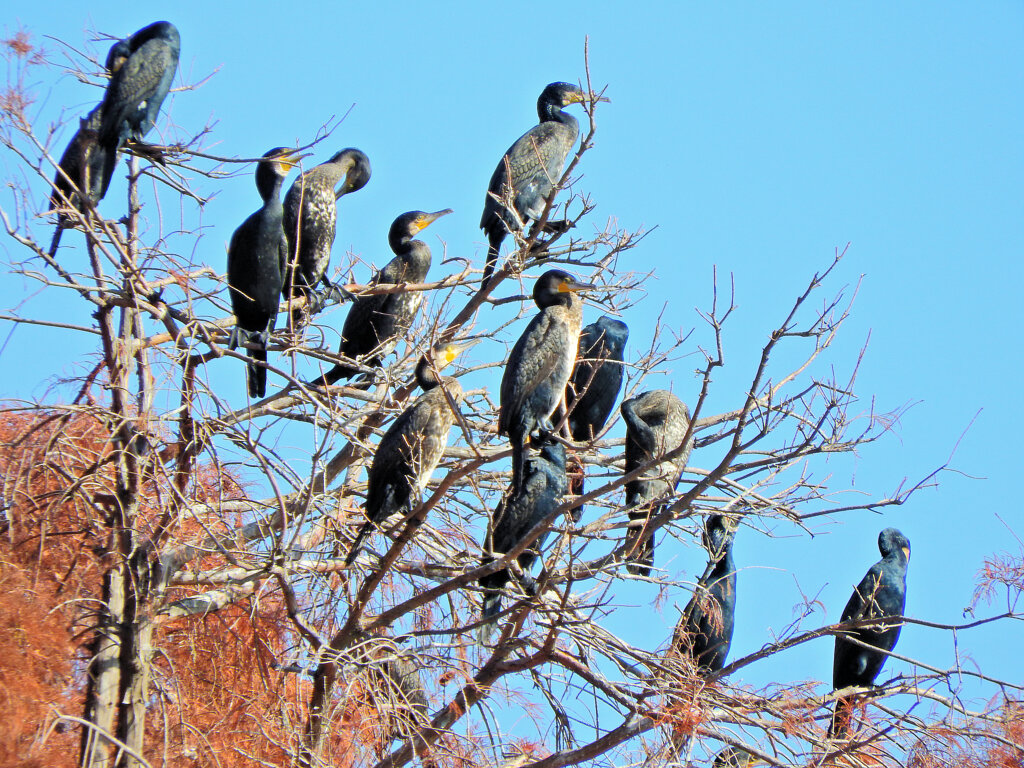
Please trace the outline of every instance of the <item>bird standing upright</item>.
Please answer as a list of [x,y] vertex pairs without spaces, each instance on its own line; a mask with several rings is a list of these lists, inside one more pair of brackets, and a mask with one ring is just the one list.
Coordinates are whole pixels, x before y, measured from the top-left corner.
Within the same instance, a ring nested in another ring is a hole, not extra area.
[[[336,201],[345,195],[362,189],[370,179],[371,171],[368,157],[359,149],[347,148],[337,153],[327,161],[304,172],[291,186],[284,199],[284,226],[289,248],[289,254],[283,290],[285,298],[304,295],[312,302],[314,289],[321,281],[328,290],[335,288],[326,275],[336,234],[337,210]],[[311,307],[306,311],[312,315],[315,308]],[[336,185],[343,179],[342,185],[336,190]]]
[[704,545],[710,555],[709,572],[698,584],[675,630],[672,645],[674,651],[688,655],[703,675],[723,669],[731,644],[735,617],[737,576],[732,551],[735,530],[722,514],[708,516],[705,522]]
[[250,360],[247,371],[249,397],[264,397],[266,387],[266,368],[253,361],[267,362],[266,345],[277,315],[287,249],[282,223],[283,215],[280,192],[284,178],[300,158],[294,150],[279,146],[265,153],[256,170],[256,184],[264,205],[247,218],[233,233],[228,250],[227,278],[233,311],[236,317],[236,328],[232,331],[229,347],[234,348],[243,334],[249,344],[248,353]]
[[[527,461],[523,486],[519,492],[512,490],[502,500],[494,514],[485,544],[485,548],[500,556],[515,548],[524,537],[559,506],[566,491],[565,448],[559,441],[544,440],[538,453]],[[508,583],[510,576],[508,569],[502,569],[479,579],[484,592],[482,619],[488,622],[482,630],[485,639],[501,607],[501,589]],[[532,566],[546,537],[546,531],[531,546],[518,556],[517,561],[524,571]],[[491,562],[489,555],[484,562]]]
[[180,54],[180,37],[177,28],[170,22],[158,21],[143,28],[121,42],[112,52],[119,60],[106,92],[103,104],[103,117],[100,140],[106,145],[120,147],[129,139],[139,142],[152,127],[169,90],[177,67]]
[[[363,296],[356,298],[348,312],[343,328],[339,354],[352,360],[373,353],[372,357],[361,361],[366,365],[378,366],[382,358],[393,350],[398,338],[408,331],[422,303],[423,291],[405,291],[397,293]],[[451,208],[431,213],[413,211],[402,214],[392,224],[388,238],[391,249],[397,255],[370,280],[372,285],[383,284],[422,283],[432,263],[431,250],[424,242],[413,237],[439,218],[452,212]],[[331,384],[342,378],[349,378],[358,372],[358,368],[338,363],[323,376],[319,383]]]
[[498,432],[509,436],[513,451],[513,492],[521,491],[526,459],[527,441],[534,430],[549,431],[553,429],[550,418],[562,400],[575,359],[582,322],[582,300],[574,294],[595,287],[581,283],[562,270],[550,270],[537,279],[533,292],[534,301],[541,310],[531,321],[511,352],[504,371],[500,389],[500,406]]
[[[653,390],[625,401],[619,407],[626,425],[625,472],[629,473],[679,448],[682,444],[690,423],[688,407],[668,390]],[[641,477],[626,483],[626,500],[630,521],[644,521],[630,526],[627,534],[625,554],[628,572],[649,577],[654,555],[654,540],[646,522],[662,510],[678,482],[693,446],[692,432],[684,449],[673,459],[658,462],[644,472]]]
[[[518,139],[503,155],[491,177],[480,224],[488,238],[489,246],[482,282],[486,285],[495,267],[501,245],[509,231],[520,228],[515,218],[508,210],[504,200],[510,196],[515,213],[524,223],[542,218],[547,196],[560,179],[567,155],[577,139],[579,129],[577,120],[561,108],[586,101],[588,97],[580,88],[565,82],[554,82],[545,87],[537,102],[539,123]],[[550,222],[552,229],[565,231],[566,225]]]
[[[899,638],[902,624],[895,622],[880,622],[885,618],[903,616],[906,600],[906,577],[910,554],[910,543],[904,534],[895,528],[886,528],[879,533],[878,545],[882,558],[871,567],[854,591],[841,616],[841,622],[869,620],[879,620],[880,625],[852,629],[836,636],[834,656],[833,689],[838,690],[851,686],[871,687],[884,665],[887,653],[893,650]],[[838,698],[829,729],[829,736],[842,735],[848,732],[855,697]]]
[[592,441],[605,425],[621,389],[624,373],[622,364],[625,346],[628,336],[627,324],[605,315],[583,329],[579,338],[577,362],[566,391],[566,401],[569,412],[568,422],[573,439],[578,442]]
[[462,344],[449,343],[435,345],[428,354],[421,357],[415,372],[416,379],[423,392],[393,423],[380,440],[368,471],[365,510],[367,520],[355,537],[345,563],[353,563],[364,538],[379,524],[394,514],[407,514],[414,509],[432,473],[438,464],[447,445],[449,431],[456,419],[451,403],[457,408],[463,397],[463,391],[457,380],[451,377],[439,378],[435,372],[449,364],[474,342]]

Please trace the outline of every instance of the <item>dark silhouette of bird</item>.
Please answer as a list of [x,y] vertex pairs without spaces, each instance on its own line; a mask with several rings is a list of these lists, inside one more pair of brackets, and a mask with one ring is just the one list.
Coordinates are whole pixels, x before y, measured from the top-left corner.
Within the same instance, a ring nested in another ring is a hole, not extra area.
[[[884,619],[903,615],[906,601],[906,576],[910,555],[910,543],[904,534],[895,528],[886,528],[879,533],[878,545],[882,558],[871,567],[854,591],[841,616],[841,622]],[[882,626],[864,627],[847,630],[836,636],[833,675],[833,689],[838,690],[852,686],[870,688],[883,667],[887,653],[892,651],[897,643],[902,625],[897,622],[887,622]],[[849,732],[855,697],[849,696],[838,699],[829,729],[829,736],[842,736]],[[856,644],[854,639],[865,645]]]
[[605,314],[595,322],[583,328],[579,338],[577,361],[566,391],[566,401],[569,412],[568,422],[573,441],[582,442],[592,441],[603,428],[617,400],[624,379],[623,360],[625,345],[628,338],[628,328],[626,324]]
[[115,67],[103,101],[103,117],[101,129],[101,140],[107,147],[116,146],[120,148],[129,138],[139,143],[154,125],[177,68],[180,52],[180,37],[177,28],[170,22],[158,21],[141,29],[115,46],[110,54],[116,58]]
[[[586,101],[588,97],[580,88],[565,82],[554,82],[545,87],[537,102],[539,123],[524,134],[505,152],[491,177],[480,223],[480,227],[488,237],[489,247],[483,277],[483,285],[488,282],[493,271],[503,242],[508,231],[520,228],[515,218],[508,210],[505,202],[510,196],[515,212],[524,223],[541,218],[547,197],[560,179],[567,155],[577,139],[579,129],[577,120],[561,109],[572,104]],[[565,231],[566,223],[549,222],[553,231]]]
[[[78,129],[62,155],[50,200],[50,209],[71,208],[84,213],[88,207],[78,193],[81,192],[93,207],[104,197],[109,187],[115,165],[119,145],[115,144],[112,152],[99,140],[104,117],[105,98],[81,121]],[[105,67],[109,78],[113,78],[126,60],[129,49],[125,41],[117,41],[108,52]]]
[[719,752],[714,759],[713,768],[753,768],[754,766],[767,764],[764,760],[751,754],[747,750],[734,746],[730,746]]
[[[289,245],[289,262],[285,277],[284,298],[305,295],[312,303],[314,290],[321,282],[328,291],[335,288],[326,275],[336,234],[337,210],[336,201],[345,195],[362,189],[370,179],[371,169],[367,156],[359,149],[347,148],[337,153],[327,161],[304,172],[291,186],[284,199],[285,219],[285,230]],[[316,313],[315,305],[306,310],[310,314]]]
[[[526,535],[558,507],[567,489],[565,465],[566,461],[565,447],[558,441],[543,440],[539,449],[526,463],[523,486],[518,492],[512,489],[503,498],[494,514],[484,546],[499,557],[515,548]],[[480,578],[480,584],[484,591],[482,618],[486,623],[480,632],[485,641],[501,608],[501,589],[509,582],[510,574],[506,568]],[[518,556],[517,561],[524,571],[530,568],[537,557],[547,533],[545,531],[531,546]],[[494,559],[488,555],[484,559],[484,564]],[[532,580],[527,580],[526,587],[532,588]]]
[[693,660],[702,676],[724,669],[733,634],[736,600],[736,570],[732,555],[732,548],[735,530],[723,515],[713,514],[705,520],[704,545],[710,556],[707,573],[699,581],[693,596],[684,610],[673,636],[672,647],[675,652],[687,655]]
[[[690,423],[688,407],[677,397],[667,390],[654,390],[624,401],[619,409],[626,424],[625,472],[629,473],[679,448],[682,444]],[[627,533],[625,554],[628,572],[649,577],[654,555],[654,543],[652,533],[647,526],[647,521],[658,514],[668,504],[693,447],[692,432],[684,449],[672,459],[661,461],[645,470],[641,477],[626,483],[626,502],[631,525]]]
[[534,283],[533,299],[541,311],[531,321],[513,348],[504,371],[500,389],[499,434],[509,435],[513,451],[513,492],[521,491],[526,459],[526,442],[535,430],[550,432],[553,428],[550,419],[561,401],[575,360],[582,321],[582,300],[574,294],[595,287],[579,282],[563,270],[549,270]]
[[423,392],[394,422],[381,439],[374,454],[368,474],[365,510],[367,520],[353,541],[346,564],[353,562],[365,537],[378,525],[394,514],[409,514],[416,506],[448,443],[450,428],[457,419],[452,407],[457,407],[463,398],[463,391],[457,380],[451,377],[440,378],[435,372],[449,364],[472,343],[434,345],[429,354],[421,357],[415,372],[416,379]]
[[[339,355],[352,359],[367,357],[360,361],[366,366],[379,366],[382,359],[393,350],[399,338],[409,330],[422,303],[423,291],[404,292],[356,297],[348,313],[343,328]],[[392,224],[388,238],[391,249],[397,255],[371,279],[371,285],[384,284],[419,283],[424,281],[432,261],[430,248],[424,242],[413,237],[443,215],[451,213],[451,208],[431,213],[413,211],[402,214]],[[331,384],[342,378],[349,378],[359,372],[359,368],[338,363],[321,378],[319,384]]]
[[280,195],[283,180],[298,160],[295,150],[279,147],[265,153],[256,170],[256,184],[264,205],[244,221],[233,233],[228,250],[227,278],[233,311],[236,317],[236,326],[229,341],[229,347],[234,348],[242,337],[248,342],[249,363],[247,367],[248,392],[251,397],[264,397],[266,387],[266,368],[256,362],[266,363],[267,358],[266,345],[277,316],[284,266],[288,251],[283,229],[283,212]]

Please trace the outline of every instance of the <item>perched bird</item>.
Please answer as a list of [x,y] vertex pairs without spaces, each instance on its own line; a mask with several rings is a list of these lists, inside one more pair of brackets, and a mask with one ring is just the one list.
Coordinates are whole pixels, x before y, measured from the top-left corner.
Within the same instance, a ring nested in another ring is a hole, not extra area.
[[394,514],[407,514],[414,509],[432,473],[438,464],[447,445],[449,430],[457,418],[449,401],[457,407],[463,397],[463,391],[457,380],[450,377],[440,379],[434,371],[449,364],[471,344],[437,344],[419,360],[415,373],[416,379],[423,392],[394,422],[381,439],[374,454],[368,474],[365,512],[367,519],[353,542],[345,564],[352,564],[363,540],[379,524]]
[[753,755],[746,750],[735,746],[730,746],[719,752],[714,759],[713,768],[751,768],[758,765],[766,765],[765,761],[760,758]]
[[[115,165],[119,144],[115,143],[111,152],[100,140],[100,133],[104,118],[105,97],[80,123],[79,127],[61,157],[50,201],[50,210],[67,207],[83,212],[87,209],[78,193],[82,192],[92,205],[96,205],[105,195],[109,187]],[[129,49],[125,41],[118,41],[111,48],[106,59],[105,68],[109,78],[113,78],[126,61]]]
[[[311,299],[313,291],[321,281],[327,289],[335,288],[326,276],[336,232],[337,210],[336,201],[345,195],[363,188],[371,177],[370,163],[366,155],[358,149],[348,148],[337,153],[327,161],[304,172],[293,184],[284,198],[285,231],[289,246],[289,258],[284,287],[284,297],[305,295]],[[335,189],[343,178],[343,184]]]
[[[362,362],[366,365],[379,366],[382,358],[392,351],[399,338],[408,331],[422,303],[423,293],[418,291],[358,297],[352,304],[343,327],[339,354],[352,360],[374,353]],[[423,283],[431,264],[431,251],[425,242],[412,238],[438,218],[451,213],[451,208],[432,213],[413,211],[404,213],[393,222],[389,234],[389,244],[396,256],[373,277],[371,284]],[[358,372],[357,368],[338,363],[323,376],[319,383],[330,384],[342,378],[349,378]]]
[[[895,528],[886,528],[879,533],[878,545],[882,558],[871,567],[854,591],[841,616],[841,622],[882,619],[903,616],[906,600],[906,576],[910,555],[910,544],[905,535]],[[886,658],[886,654],[894,649],[900,635],[901,623],[891,622],[881,626],[854,628],[836,636],[833,675],[833,689],[838,690],[851,686],[871,687],[881,670]],[[854,697],[845,697],[837,700],[829,731],[830,736],[843,735],[849,731]],[[857,640],[869,647],[857,644],[852,641]]]
[[264,205],[244,221],[233,233],[228,250],[227,277],[232,306],[237,323],[229,341],[229,348],[235,348],[242,336],[249,343],[248,354],[250,361],[247,368],[248,393],[252,397],[264,397],[266,387],[266,367],[254,363],[267,361],[266,345],[277,316],[284,266],[288,251],[282,225],[283,215],[280,192],[284,178],[299,159],[295,150],[279,147],[266,152],[256,169],[256,184]]
[[[494,514],[484,547],[500,556],[515,548],[524,537],[559,506],[566,491],[565,448],[559,441],[543,440],[538,453],[527,461],[522,490],[517,492],[513,490],[503,498]],[[489,622],[482,631],[485,640],[501,607],[501,589],[509,582],[510,574],[506,568],[480,578],[480,584],[484,591],[482,619]],[[525,570],[532,566],[546,537],[546,533],[537,538],[530,547],[518,556],[518,563]],[[487,556],[483,562],[490,562],[492,558]]]
[[[682,444],[690,423],[688,407],[677,397],[667,390],[653,390],[623,402],[619,410],[626,424],[625,472],[629,473],[679,448]],[[630,521],[644,521],[630,526],[627,534],[625,555],[630,573],[648,576],[653,565],[654,543],[651,533],[647,528],[647,521],[659,513],[669,501],[668,497],[675,489],[693,446],[692,433],[684,449],[672,459],[659,462],[645,471],[641,477],[626,483],[626,499]]]
[[705,520],[704,545],[710,556],[708,573],[700,581],[675,630],[672,643],[673,650],[687,655],[693,659],[701,674],[716,672],[723,668],[731,645],[734,624],[736,593],[736,570],[732,555],[732,547],[735,530],[724,516],[715,513]]
[[533,290],[534,301],[541,310],[533,319],[515,345],[508,359],[501,383],[498,433],[510,436],[513,452],[513,492],[521,491],[526,459],[526,447],[530,434],[537,430],[550,432],[553,428],[550,419],[562,399],[575,360],[582,321],[582,301],[574,293],[595,287],[577,282],[570,274],[560,270],[549,270],[538,279]]
[[115,57],[114,70],[103,101],[103,117],[101,129],[101,140],[108,148],[115,145],[119,148],[129,139],[141,141],[154,124],[177,69],[180,51],[180,37],[177,28],[170,22],[158,21],[143,28],[114,46],[110,55]]
[[566,402],[569,413],[568,422],[573,439],[578,442],[592,441],[603,428],[612,410],[621,389],[624,373],[622,364],[625,345],[628,338],[628,328],[626,324],[609,316],[605,315],[583,329],[579,338],[577,362],[566,391]]
[[[539,123],[524,134],[505,152],[491,177],[479,228],[488,236],[489,246],[482,284],[487,283],[495,267],[501,245],[508,231],[519,228],[516,219],[508,211],[504,201],[510,196],[516,213],[524,223],[541,218],[547,197],[560,179],[567,155],[577,139],[579,129],[577,120],[561,109],[572,104],[586,101],[588,97],[579,87],[563,82],[554,82],[545,87],[537,102]],[[560,226],[551,222],[552,229],[565,231],[566,226],[563,221]]]

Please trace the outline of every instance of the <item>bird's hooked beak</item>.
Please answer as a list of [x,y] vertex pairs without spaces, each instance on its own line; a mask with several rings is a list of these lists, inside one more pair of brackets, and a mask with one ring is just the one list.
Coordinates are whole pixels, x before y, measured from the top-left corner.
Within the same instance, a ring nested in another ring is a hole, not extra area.
[[480,339],[472,339],[461,342],[451,342],[435,345],[431,351],[431,359],[438,371],[450,364],[464,352],[479,343]]
[[448,208],[443,210],[432,213],[427,213],[420,217],[416,222],[416,232],[421,231],[427,227],[439,218],[446,215],[453,213],[453,209]]
[[597,285],[580,282],[570,277],[566,277],[558,285],[557,291],[560,293],[571,293],[597,289]]
[[907,547],[903,547],[901,548],[904,554],[907,561],[909,562],[910,558],[910,549]]
[[299,150],[288,149],[275,157],[275,161],[285,175],[293,168],[298,166],[301,160],[311,156],[312,153],[300,153]]

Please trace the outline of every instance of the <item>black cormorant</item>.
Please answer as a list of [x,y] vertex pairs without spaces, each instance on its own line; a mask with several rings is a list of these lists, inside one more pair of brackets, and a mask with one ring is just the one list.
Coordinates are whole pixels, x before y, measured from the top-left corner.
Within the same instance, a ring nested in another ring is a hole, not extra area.
[[[879,619],[904,615],[906,599],[906,576],[910,555],[910,544],[905,535],[895,528],[886,528],[879,533],[878,545],[882,558],[871,567],[853,593],[841,616],[841,622]],[[882,627],[866,627],[851,629],[836,637],[834,657],[833,682],[834,691],[851,686],[871,687],[881,670],[886,658],[886,654],[894,649],[900,635],[901,623],[891,622]],[[842,735],[848,732],[852,713],[853,697],[838,699],[829,731],[830,735]],[[870,648],[851,641],[856,639]]]
[[[626,424],[625,472],[629,473],[680,447],[690,423],[688,407],[677,397],[667,390],[653,390],[623,402],[619,409]],[[686,446],[675,458],[657,463],[645,471],[642,477],[626,483],[626,498],[630,521],[645,521],[631,526],[627,534],[625,555],[629,572],[649,577],[654,554],[653,536],[646,526],[646,521],[660,512],[675,489],[693,446],[692,434]]]
[[545,199],[560,179],[566,158],[578,135],[578,121],[561,108],[586,101],[588,97],[580,88],[565,82],[554,82],[545,87],[537,102],[539,123],[517,140],[504,154],[491,177],[480,224],[488,238],[489,246],[482,284],[487,283],[495,267],[501,245],[508,231],[518,229],[518,223],[506,208],[505,201],[510,195],[515,211],[524,223],[541,218],[545,205]]
[[100,138],[107,147],[120,146],[127,140],[141,141],[155,123],[158,113],[167,94],[177,68],[180,51],[180,37],[177,29],[171,22],[159,21],[145,27],[119,43],[110,53],[116,57],[115,67],[103,101],[103,117]]
[[628,328],[626,324],[605,314],[595,322],[583,328],[579,338],[577,362],[566,391],[566,400],[569,413],[568,422],[573,439],[578,442],[587,442],[594,439],[604,426],[618,397],[624,376],[622,363],[625,345],[628,338]]
[[256,184],[264,204],[259,210],[249,216],[234,232],[229,245],[227,275],[230,297],[237,324],[231,335],[228,347],[235,348],[241,336],[250,343],[248,354],[251,360],[247,368],[248,392],[251,397],[264,397],[266,385],[266,368],[251,361],[267,362],[266,345],[277,315],[287,249],[282,225],[283,215],[280,192],[284,178],[298,160],[295,150],[279,147],[268,151],[257,165]]
[[721,514],[713,514],[705,520],[704,545],[710,556],[708,575],[700,581],[675,630],[672,644],[673,650],[691,657],[698,669],[704,675],[721,670],[724,666],[731,644],[734,624],[736,595],[736,570],[732,555],[732,548],[735,530]]
[[[423,295],[421,290],[359,297],[352,304],[343,327],[339,355],[353,360],[373,353],[372,357],[362,360],[363,364],[375,366],[393,349],[399,337],[408,331],[422,303]],[[413,211],[401,215],[393,222],[389,234],[389,244],[396,256],[373,277],[371,284],[423,283],[431,264],[431,251],[425,242],[412,238],[441,216],[451,213],[451,208],[432,213]],[[349,378],[357,373],[359,369],[339,363],[323,376],[319,383],[330,384],[342,378]]]
[[513,450],[513,491],[519,491],[526,460],[526,444],[534,430],[552,431],[550,419],[561,401],[575,360],[582,321],[582,301],[574,293],[595,287],[577,282],[570,274],[560,270],[549,270],[538,279],[533,290],[534,301],[541,310],[533,319],[515,345],[508,359],[501,383],[498,432],[509,436]]
[[[84,213],[86,208],[72,184],[88,198],[92,205],[96,205],[106,194],[112,177],[120,144],[116,142],[110,147],[100,141],[101,128],[103,124],[106,94],[103,101],[89,112],[87,117],[81,120],[79,127],[61,157],[50,202],[50,210],[67,206]],[[126,41],[117,41],[108,52],[105,67],[111,80],[127,60],[130,50]]]
[[[305,295],[312,299],[312,292],[321,281],[327,289],[334,288],[326,274],[336,233],[337,209],[336,202],[340,197],[363,188],[371,177],[370,163],[366,155],[358,149],[348,148],[337,153],[329,160],[306,171],[294,182],[284,198],[285,230],[289,245],[289,265],[285,276],[284,297]],[[342,185],[335,189],[344,178]],[[312,307],[306,311],[312,313]]]
[[[544,440],[539,451],[527,460],[522,489],[518,492],[510,488],[508,495],[503,497],[493,517],[489,534],[484,545],[499,557],[515,547],[536,525],[546,518],[559,506],[566,491],[565,448],[559,441]],[[510,574],[506,568],[480,578],[480,584],[484,591],[482,619],[489,622],[481,631],[485,638],[501,608],[501,589],[509,582]],[[532,566],[546,537],[545,533],[517,558],[519,565],[525,570]],[[488,556],[483,562],[489,562],[493,559]]]
[[462,401],[463,391],[457,380],[451,377],[439,378],[435,372],[449,364],[472,344],[436,344],[428,355],[421,357],[415,372],[416,379],[423,392],[394,422],[381,439],[374,454],[368,474],[365,513],[368,520],[360,529],[352,544],[346,563],[351,564],[357,555],[362,541],[375,527],[394,514],[407,514],[414,509],[448,442],[449,431],[456,418],[448,399],[457,406]]

